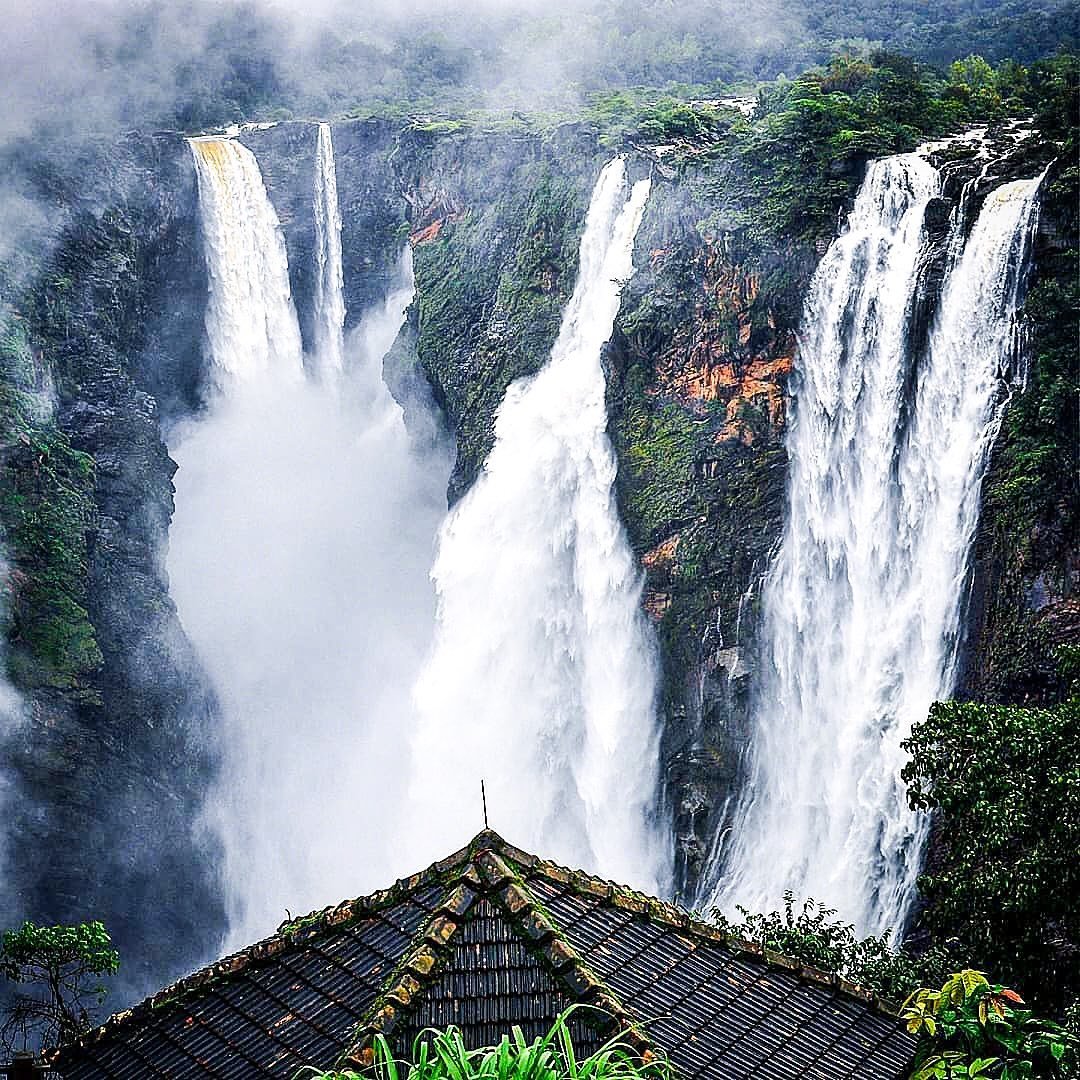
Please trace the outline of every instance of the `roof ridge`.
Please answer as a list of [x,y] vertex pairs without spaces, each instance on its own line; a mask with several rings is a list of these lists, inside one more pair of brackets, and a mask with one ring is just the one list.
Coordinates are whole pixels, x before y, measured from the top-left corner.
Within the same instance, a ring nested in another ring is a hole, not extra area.
[[[527,943],[553,975],[581,1004],[597,1008],[610,1016],[620,1038],[632,1047],[646,1061],[656,1059],[656,1046],[647,1034],[641,1021],[625,1005],[613,988],[597,975],[571,943],[529,888],[526,880],[495,851],[479,852],[476,860],[481,874],[488,884],[490,898],[523,934]],[[534,857],[530,869],[534,869],[542,862]]]
[[587,872],[566,867],[551,861],[532,857],[531,871],[560,885],[568,885],[621,909],[637,913],[687,932],[710,943],[724,945],[768,966],[790,971],[807,981],[830,987],[894,1019],[899,1016],[900,1004],[857,985],[838,974],[809,965],[735,934],[725,932],[705,921],[704,917],[672,901],[665,901]]
[[[715,943],[725,945],[769,966],[787,970],[810,982],[828,986],[894,1019],[899,1016],[899,1005],[842,978],[763,948],[760,944],[719,930],[680,905],[659,899],[579,869],[572,869],[539,857],[509,843],[495,831],[485,828],[459,850],[384,889],[281,922],[274,934],[192,972],[140,1002],[111,1015],[101,1025],[45,1053],[50,1060],[58,1060],[68,1048],[89,1047],[116,1029],[137,1021],[154,1011],[177,1005],[209,985],[242,972],[253,966],[294,950],[322,932],[374,915],[429,885],[458,883],[467,878],[470,867],[477,874],[475,863],[484,852],[492,852],[503,861],[562,885],[568,885],[614,906],[630,910]],[[533,908],[540,907],[533,897]]]
[[464,923],[469,912],[484,892],[483,883],[471,859],[466,864],[453,889],[446,894],[432,915],[415,933],[404,956],[384,982],[381,989],[354,1030],[350,1041],[338,1059],[338,1068],[366,1068],[374,1064],[374,1040],[379,1035],[388,1036],[414,1002],[442,970],[448,960],[451,940]]
[[[178,1004],[207,986],[246,970],[253,965],[292,951],[323,931],[339,927],[380,912],[411,895],[419,888],[449,880],[450,872],[471,860],[475,844],[497,842],[509,849],[518,851],[491,830],[484,830],[461,849],[414,874],[398,880],[387,888],[283,921],[273,934],[177,979],[171,984],[129,1007],[110,1015],[102,1024],[46,1052],[50,1060],[59,1058],[67,1049],[87,1047],[101,1040],[116,1028],[136,1021],[157,1010]],[[535,856],[522,853],[534,862],[538,861]]]
[[657,1049],[640,1022],[609,985],[592,970],[545,911],[521,875],[519,863],[531,870],[541,862],[537,857],[514,847],[489,830],[479,835],[469,849],[474,852],[452,893],[446,896],[429,921],[418,930],[404,959],[395,969],[357,1027],[352,1040],[337,1062],[339,1068],[368,1068],[374,1063],[374,1041],[378,1035],[387,1036],[450,961],[454,936],[465,923],[475,903],[486,898],[520,935],[524,944],[577,1004],[593,1007],[611,1019],[607,1026],[646,1060],[656,1059]]

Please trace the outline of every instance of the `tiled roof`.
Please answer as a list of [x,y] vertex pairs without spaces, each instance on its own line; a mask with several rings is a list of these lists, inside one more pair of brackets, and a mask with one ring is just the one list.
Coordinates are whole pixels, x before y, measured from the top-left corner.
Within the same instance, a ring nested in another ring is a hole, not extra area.
[[424,1027],[458,1024],[471,1045],[491,1044],[516,1023],[530,1037],[545,1032],[562,1009],[578,1001],[598,1008],[573,1014],[577,1043],[586,1051],[617,1030],[643,1054],[666,1052],[683,1080],[899,1080],[915,1046],[887,1006],[849,984],[721,934],[677,907],[538,859],[485,830],[466,849],[385,891],[283,924],[275,936],[188,977],[55,1053],[54,1065],[65,1080],[175,1080],[179,1078],[291,1078],[301,1067],[362,1066],[369,1061],[372,1038],[382,1031],[402,1054]]

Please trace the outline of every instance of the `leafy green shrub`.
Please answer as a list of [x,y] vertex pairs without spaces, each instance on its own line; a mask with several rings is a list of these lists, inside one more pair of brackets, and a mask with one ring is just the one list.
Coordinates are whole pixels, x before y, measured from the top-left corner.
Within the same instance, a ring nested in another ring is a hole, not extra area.
[[1080,1080],[1080,1000],[1076,1000],[1065,1010],[1064,1019],[1064,1028],[1071,1038],[1063,1062],[1063,1075],[1069,1080]]
[[760,945],[764,948],[812,967],[839,975],[851,982],[888,1000],[901,1001],[919,987],[941,980],[954,962],[943,949],[933,949],[918,957],[894,946],[888,932],[879,937],[857,938],[853,926],[835,918],[837,911],[808,898],[797,909],[794,895],[788,890],[783,911],[756,915],[740,906],[741,922],[734,922],[718,911],[713,912],[714,922],[722,932]]
[[1034,1077],[1047,1078],[1067,1076],[1065,1060],[1075,1043],[1075,1038],[1058,1024],[1038,1018],[1015,991],[989,983],[984,974],[970,969],[950,975],[939,989],[921,989],[912,994],[903,1007],[902,1016],[909,1031],[921,1037],[911,1080],[1027,1080]]

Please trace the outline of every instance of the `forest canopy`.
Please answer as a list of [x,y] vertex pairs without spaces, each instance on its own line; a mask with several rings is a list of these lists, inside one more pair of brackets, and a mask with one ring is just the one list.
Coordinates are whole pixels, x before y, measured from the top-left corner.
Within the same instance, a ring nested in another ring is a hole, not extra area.
[[394,5],[334,5],[296,15],[265,2],[214,3],[204,0],[179,8],[159,0],[105,0],[114,4],[115,19],[90,18],[78,9],[19,13],[9,30],[18,49],[8,74],[10,111],[0,128],[38,132],[156,125],[193,130],[239,121],[394,111],[538,111],[575,109],[597,94],[635,87],[690,97],[752,90],[763,82],[790,78],[839,54],[862,56],[885,49],[941,69],[974,53],[995,66],[1006,58],[1025,65],[1080,42],[1077,7],[1066,0],[945,0],[867,0],[798,4],[788,0],[561,0],[553,5],[440,2],[412,10]]

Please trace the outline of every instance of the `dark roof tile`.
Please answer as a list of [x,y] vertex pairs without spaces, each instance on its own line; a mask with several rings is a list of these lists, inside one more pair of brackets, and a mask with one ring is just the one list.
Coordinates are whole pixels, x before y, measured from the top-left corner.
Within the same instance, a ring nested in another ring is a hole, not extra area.
[[538,859],[485,831],[463,850],[386,890],[284,923],[274,937],[205,968],[55,1054],[55,1061],[66,1080],[141,1080],[289,1078],[304,1064],[325,1068],[344,1062],[364,1063],[376,1031],[388,1032],[399,1053],[426,1027],[457,1023],[472,1045],[494,1042],[514,1023],[529,1037],[545,1032],[558,1014],[573,1003],[592,1003],[605,1009],[575,1012],[570,1025],[583,1050],[618,1031],[641,1053],[667,1052],[685,1080],[839,1080],[898,1080],[913,1054],[913,1039],[868,994],[722,934],[674,906]]

